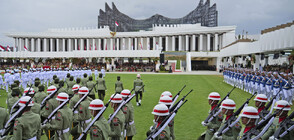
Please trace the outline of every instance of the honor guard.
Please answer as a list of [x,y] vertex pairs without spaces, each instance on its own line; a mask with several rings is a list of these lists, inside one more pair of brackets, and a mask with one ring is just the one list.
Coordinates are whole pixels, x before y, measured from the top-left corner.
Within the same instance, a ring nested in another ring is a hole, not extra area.
[[242,111],[241,116],[240,114],[241,118],[241,121],[243,125],[245,125],[240,132],[238,139],[238,140],[241,139],[244,134],[248,131],[255,127],[256,122],[259,118],[258,112],[257,109],[251,106],[246,106]]
[[70,76],[69,81],[67,84],[68,87],[66,88],[68,88],[67,91],[67,92],[69,96],[73,96],[73,93],[72,88],[75,84],[74,80],[73,82],[74,78],[73,76]]
[[[273,135],[277,129],[279,129],[281,123],[288,117],[288,113],[291,109],[291,108],[288,102],[284,100],[280,100],[275,103],[274,109],[276,109],[276,111],[280,111],[279,112],[274,120],[272,125],[271,126],[261,138],[262,140],[266,140],[271,139],[269,140],[274,140]],[[292,130],[286,135],[282,138],[278,139],[281,140],[290,140],[294,138],[294,131]],[[284,130],[281,132],[285,131],[287,130]],[[290,125],[291,127],[291,124],[287,124]]]
[[90,89],[94,88],[95,89],[91,91],[91,94],[90,92],[88,96],[94,100],[95,98],[96,100],[95,95],[96,87],[93,86],[95,86],[95,82],[93,81],[93,77],[91,76],[89,76],[89,80],[86,84],[86,87]]
[[[70,136],[69,130],[70,130],[73,118],[73,115],[72,110],[67,107],[67,105],[65,105],[57,111],[57,112],[50,123],[48,123],[44,126],[41,126],[46,129],[55,130],[56,132],[54,136],[54,140],[69,140],[69,134]],[[60,105],[69,98],[68,94],[67,94],[63,92],[61,93],[59,93],[56,99],[59,103],[59,105]]]
[[[123,131],[125,126],[124,125],[125,121],[125,117],[124,113],[120,110],[118,112],[111,121],[110,124],[110,132],[109,134],[110,140],[123,140],[124,136],[123,135]],[[111,102],[111,106],[114,110],[114,113],[119,106],[121,102],[122,104],[123,98],[122,100],[122,95],[118,94],[113,94],[110,98]]]
[[104,101],[105,93],[106,89],[107,90],[106,86],[105,81],[102,77],[102,74],[99,74],[99,78],[96,80],[97,84],[98,95],[100,100]]
[[5,108],[1,107],[0,108],[0,134],[3,134],[1,133],[5,130],[3,130],[5,126],[5,125],[9,118],[9,114],[7,112]]
[[[19,92],[18,87],[17,89],[16,87],[12,89],[12,91],[11,96],[13,97],[10,97],[7,101],[7,108],[9,113],[12,113],[11,110],[12,106],[19,100],[20,90]],[[15,110],[12,110],[14,112],[18,109],[16,108],[13,109]]]
[[124,88],[123,87],[123,83],[119,80],[121,79],[120,76],[117,76],[117,80],[115,84],[115,92],[117,93],[121,93],[121,92]]
[[267,99],[266,95],[262,94],[257,94],[257,95],[254,100],[255,101],[255,105],[258,109],[258,114],[259,112],[260,116],[264,117],[267,115],[265,114],[260,114],[262,111],[263,109],[264,111],[265,105],[268,101],[268,97]]
[[[134,87],[136,94],[136,98],[137,106],[141,106],[141,102],[144,90],[144,88],[140,88],[144,85],[142,80],[141,78],[140,80],[141,76],[140,74],[137,74],[137,78],[138,79],[134,80]],[[140,95],[140,99],[139,101],[139,97]]]
[[39,87],[39,91],[35,93],[34,99],[35,103],[41,104],[42,102],[46,97],[47,96],[45,92],[44,93],[45,88],[44,90],[44,85],[40,85]]
[[33,99],[34,102],[34,104],[31,108],[31,110],[33,113],[40,114],[40,104],[36,103],[34,98],[32,97],[34,97],[35,92],[34,89],[29,90],[31,91],[24,91],[27,92],[23,94],[26,96],[30,96],[29,97],[33,98]]
[[[170,109],[171,106],[173,102],[172,97],[164,95],[165,96],[161,96],[159,102],[159,103],[164,104]],[[168,125],[170,130],[170,138],[173,140],[175,140],[174,129],[174,119],[172,120],[171,121]]]
[[[208,123],[204,123],[204,120],[202,123],[203,126],[207,126],[207,128],[205,134],[205,140],[209,140],[213,137],[214,133],[218,130],[223,120],[223,116],[221,112],[220,114]],[[211,92],[208,97],[208,102],[211,107],[210,111],[209,112],[213,110],[218,104],[219,100],[221,100],[221,98],[219,94],[220,93],[215,92]]]
[[88,81],[88,76],[85,72],[84,75],[82,76],[84,76],[82,80],[81,78],[81,86],[86,86],[86,85]]
[[74,106],[79,100],[79,96],[78,93],[80,86],[76,84],[76,86],[75,84],[72,88],[73,95],[70,96],[74,96],[70,99],[69,105],[72,110]]
[[[134,119],[134,108],[131,102],[129,102],[123,106],[122,109],[123,112],[125,116],[125,126],[124,128],[125,130],[124,134],[126,138],[124,139],[131,140],[132,140],[132,138],[136,133],[136,129]],[[123,100],[127,100],[127,98],[131,96],[131,94],[130,90],[126,89],[124,90],[120,93],[122,96]]]
[[[90,139],[93,140],[108,140],[108,136],[110,131],[110,127],[105,118],[101,115],[99,119],[94,123],[90,130]],[[95,117],[103,107],[104,106],[103,102],[99,99],[96,99],[90,102],[89,108],[93,117]]]
[[[154,125],[149,128],[151,129],[147,132],[147,136],[149,136],[150,132],[154,131],[154,129],[156,129],[169,114],[169,110],[167,106],[164,104],[159,104],[155,106],[152,112],[153,116],[154,114],[154,118],[155,124]],[[168,140],[172,139],[170,137],[170,129],[169,127],[165,127],[163,131],[154,139],[157,140]]]
[[34,102],[29,100],[31,99],[31,97],[27,96],[25,96],[21,98],[18,104],[20,107],[25,106],[25,104],[29,101],[30,101],[30,102],[27,107],[25,107],[24,112],[20,117],[15,120],[13,130],[13,139],[18,140],[22,140],[26,139],[27,140],[32,139],[32,140],[41,138],[41,122],[40,115],[38,114],[33,113],[31,110],[31,108],[34,104]]

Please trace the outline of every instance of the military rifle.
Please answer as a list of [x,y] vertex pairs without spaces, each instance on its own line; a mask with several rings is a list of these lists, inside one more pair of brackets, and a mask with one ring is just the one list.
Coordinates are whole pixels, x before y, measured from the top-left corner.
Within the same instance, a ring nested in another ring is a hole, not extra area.
[[[93,125],[103,114],[109,105],[112,99],[112,97],[107,103],[104,107],[103,105],[103,107],[99,112],[90,123],[87,127],[82,133],[79,137],[78,140],[80,140],[84,138],[86,135],[87,137],[87,133],[89,130]],[[115,93],[114,96],[117,94],[119,93]]]
[[89,92],[82,97],[74,106],[72,110],[74,114],[75,111],[83,100],[86,99],[91,92],[98,83],[96,83]]
[[43,101],[42,101],[40,106],[41,110],[45,107],[47,101],[55,96],[55,95],[59,90],[61,87],[57,88],[58,89],[54,92],[53,92],[44,98]]
[[[283,120],[279,127],[275,132],[274,134],[274,138],[279,139],[283,137],[289,133],[290,131],[294,129],[294,122],[292,120],[294,117],[294,112],[293,112],[284,120]],[[289,128],[288,125],[291,125]]]
[[234,86],[232,90],[229,92],[227,94],[217,105],[217,106],[213,108],[213,111],[212,109],[208,116],[205,120],[204,123],[208,123],[212,121],[220,112],[221,110],[219,108],[221,104],[225,99],[229,98],[229,97],[232,92],[236,87]]
[[33,98],[31,97],[27,103],[26,101],[26,104],[18,109],[18,111],[14,113],[12,117],[10,117],[10,118],[6,123],[1,136],[0,139],[5,138],[8,134],[13,128],[14,124],[14,121],[24,113],[25,109],[29,104],[32,100]]
[[155,130],[154,128],[154,132],[153,130],[146,139],[147,140],[151,140],[156,138],[167,126],[174,118],[179,109],[189,100],[185,100],[181,103],[176,105],[178,106],[171,112],[170,113],[162,122]]
[[239,108],[238,109],[225,123],[223,126],[223,127],[220,128],[216,135],[219,137],[220,136],[224,133],[225,133],[231,128],[238,122],[239,122],[240,117],[237,118],[237,117],[241,112],[244,107],[248,105],[250,100],[258,93],[256,91],[250,98],[245,101],[245,103],[243,103],[243,105]]
[[[111,121],[116,115],[123,106],[130,101],[131,101],[131,98],[132,100],[134,96],[135,97],[137,93],[136,91],[132,96],[131,94],[131,97],[127,97],[125,101],[124,99],[122,103],[120,103],[120,104],[113,114],[109,117],[108,122],[109,124]],[[145,85],[141,86],[141,87],[138,91],[144,88]],[[133,88],[131,92],[134,90]]]
[[[248,139],[254,140],[258,140],[261,136],[265,135],[264,134],[272,124],[276,116],[279,112],[281,112],[281,110],[279,111],[277,111],[273,114],[272,114],[261,123],[260,123],[253,128],[248,131],[244,134],[240,140],[250,140]],[[251,139],[252,136],[256,136],[255,137]]]
[[179,104],[183,104],[183,103],[185,99],[193,90],[194,89],[191,90],[185,95],[174,105],[170,107],[169,112],[171,112],[177,108]]
[[173,101],[171,105],[172,107],[174,103],[175,103],[183,89],[187,86],[185,84],[184,87],[173,97],[172,101]]
[[[14,108],[16,107],[20,100],[19,98],[17,102],[15,102],[15,103],[11,108],[10,112],[10,116],[16,112],[15,110],[13,113]],[[34,85],[32,83],[29,87],[29,89],[27,93],[29,93],[31,91],[31,87]],[[25,97],[25,94],[24,95]]]

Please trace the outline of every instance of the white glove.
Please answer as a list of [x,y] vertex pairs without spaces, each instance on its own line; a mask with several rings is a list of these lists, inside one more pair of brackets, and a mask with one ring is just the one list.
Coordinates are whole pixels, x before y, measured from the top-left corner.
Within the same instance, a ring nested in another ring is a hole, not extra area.
[[150,130],[152,130],[153,126],[150,126]]
[[268,138],[270,139],[268,140],[279,140],[276,138],[273,137],[275,136],[272,136]]
[[218,136],[217,137],[218,133],[217,131],[214,135],[215,138],[218,139],[222,139],[222,136]]
[[201,123],[203,126],[207,126],[208,124],[209,123],[205,123],[203,120]]

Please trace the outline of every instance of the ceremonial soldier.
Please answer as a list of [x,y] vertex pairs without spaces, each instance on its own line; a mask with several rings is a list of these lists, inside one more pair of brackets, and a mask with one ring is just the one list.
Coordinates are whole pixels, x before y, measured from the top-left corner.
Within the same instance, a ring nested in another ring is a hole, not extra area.
[[161,95],[161,97],[166,96],[168,96],[172,98],[173,97],[171,93],[172,92],[166,91],[164,91]]
[[273,82],[271,78],[271,74],[269,71],[267,74],[267,79],[265,89],[266,87],[266,95],[268,99],[271,99],[272,95],[272,92]]
[[67,82],[68,83],[70,79],[71,76],[70,73],[67,73],[65,82]]
[[19,100],[20,90],[19,92],[18,88],[13,88],[12,91],[11,95],[12,97],[7,100],[7,108],[9,113],[10,113],[15,112],[17,109],[18,108],[14,108],[12,111],[12,112],[11,111],[12,106]]
[[[167,106],[164,104],[159,104],[155,106],[152,113],[154,116],[155,123],[152,127],[151,125],[149,132],[148,130],[147,135],[148,137],[151,133],[152,132],[156,129],[169,114],[169,110]],[[156,140],[168,140],[172,139],[170,137],[170,129],[169,127],[165,127],[163,131],[161,132],[160,133],[155,139]]]
[[38,114],[36,114],[31,111],[31,107],[34,105],[33,101],[30,101],[31,97],[27,96],[25,96],[21,98],[19,103],[17,104],[21,107],[25,105],[29,100],[30,102],[27,107],[25,107],[24,112],[20,117],[15,120],[13,130],[13,139],[18,140],[33,140],[40,139],[41,137],[41,127],[40,123],[41,123],[40,115]]
[[59,78],[55,78],[54,83],[53,85],[57,88],[59,88],[60,87],[59,82]]
[[2,134],[4,128],[6,123],[7,122],[9,118],[9,114],[7,112],[5,108],[1,107],[0,108],[0,134]]
[[[108,136],[110,131],[110,127],[105,118],[101,115],[98,120],[94,123],[90,130],[90,139],[93,140],[108,140]],[[92,116],[95,117],[103,107],[104,106],[103,102],[99,99],[96,99],[90,102],[89,108],[91,111]]]
[[[283,121],[288,117],[288,113],[291,109],[291,108],[288,102],[284,100],[280,100],[278,101],[277,101],[274,107],[274,110],[275,108],[277,112],[278,110],[277,118],[274,119],[273,123],[269,129],[267,131],[261,138],[262,140],[266,140],[270,139],[274,140],[272,135],[274,134],[277,129],[282,126],[280,126]],[[288,134],[278,140],[292,140],[294,137],[294,132],[293,130],[288,133]],[[279,135],[283,132],[288,130],[283,129],[283,130]],[[288,124],[288,127],[292,125],[293,124]]]
[[104,101],[105,94],[105,90],[107,90],[106,86],[105,81],[102,77],[102,74],[99,74],[99,78],[96,80],[98,88],[97,87],[99,99],[103,101]]
[[68,91],[67,92],[69,96],[73,96],[73,93],[72,88],[75,84],[74,80],[73,82],[74,78],[73,76],[70,76],[69,81],[67,84],[68,88],[67,86],[68,90],[67,88]]
[[254,72],[253,70],[251,76],[252,74],[252,76],[250,80],[250,84],[249,93],[254,94],[255,90],[255,85],[256,77],[254,73]]
[[[209,140],[213,137],[214,133],[218,130],[222,122],[223,118],[223,117],[222,113],[219,113],[214,119],[207,123],[206,124],[203,120],[202,124],[203,126],[207,126],[207,128],[205,134],[205,140]],[[208,97],[208,102],[211,107],[210,111],[209,112],[213,110],[218,104],[219,100],[221,100],[221,98],[219,94],[220,93],[215,92],[211,92]]]
[[[55,94],[54,97],[46,101],[45,109],[43,109],[41,114],[42,120],[42,121],[46,119],[47,117],[48,119],[48,117],[56,107],[58,107],[59,104],[58,103],[56,99],[55,99],[57,96],[57,94]],[[50,94],[56,92],[57,90],[56,86],[52,85],[53,86],[49,86],[47,90],[47,93]],[[46,132],[46,134],[49,139],[54,135],[54,131],[49,129],[44,131]]]
[[[32,112],[38,114],[40,114],[40,104],[39,104],[35,102],[34,103],[34,104],[31,108]],[[30,97],[33,98],[35,93],[34,89],[32,89],[28,92],[29,91],[24,91],[27,93],[24,93],[25,95]],[[33,100],[34,102],[34,99]]]
[[[172,97],[164,95],[165,96],[161,96],[159,102],[160,103],[164,104],[170,109],[171,106],[173,101],[172,98]],[[174,120],[171,120],[171,122],[169,122],[168,127],[169,125],[170,133],[170,138],[173,140],[175,140],[174,129]]]
[[266,88],[265,88],[267,80],[266,75],[265,77],[265,72],[262,72],[260,78],[261,76],[260,87],[260,94],[265,94],[266,96]]
[[[225,133],[221,135],[223,136],[217,136],[217,134],[218,132],[215,133],[212,139],[213,140],[217,139],[232,140],[238,139],[237,138],[240,132],[241,128],[241,126],[239,122],[237,122],[232,128],[228,128],[230,129]],[[223,121],[220,127],[220,130],[225,123],[234,113],[234,109],[236,109],[236,105],[234,101],[230,99],[227,99],[223,101],[220,108],[222,109],[222,114],[227,116],[226,117]]]
[[117,76],[117,82],[115,84],[115,92],[117,93],[121,93],[121,92],[124,88],[123,89],[123,84],[120,80],[120,76]]
[[81,79],[79,78],[76,79],[76,84],[81,85]]
[[[11,92],[10,90],[7,94],[7,101],[12,97],[11,93],[12,94],[13,87],[16,91],[18,89],[19,91],[19,89],[16,84],[17,83],[13,83],[10,88],[11,88]],[[21,93],[20,94],[21,96]]]
[[284,84],[282,87],[283,93],[284,97],[283,95],[283,100],[285,100],[289,103],[292,104],[292,93],[293,95],[291,88],[292,88],[291,85],[291,81],[289,79],[287,74],[284,74],[284,80],[283,78]]
[[265,96],[267,95],[261,94],[257,94],[257,95],[254,100],[255,100],[255,105],[258,109],[258,114],[259,112],[260,117],[264,117],[268,114],[261,114],[262,110],[264,110],[265,106],[265,105],[268,101],[267,97]]
[[276,72],[273,73],[275,79],[273,79],[273,96],[277,95],[276,98],[278,101],[280,98],[281,91],[280,93],[277,93],[281,90],[282,86],[281,87],[282,83],[281,82],[283,81],[278,78],[278,73]]
[[104,78],[106,74],[105,75],[105,71],[104,67],[102,67],[101,72],[102,76],[103,74],[103,78]]
[[261,80],[262,80],[259,72],[257,72],[255,82],[255,92],[257,92],[257,94],[260,94],[260,84]]
[[[141,106],[142,94],[144,92],[144,88],[140,88],[143,86],[143,82],[141,78],[140,80],[141,76],[140,74],[137,74],[137,78],[138,79],[134,80],[134,87],[136,94],[136,98],[137,106]],[[140,100],[138,99],[139,97],[140,95]]]
[[55,80],[57,77],[57,75],[53,75],[52,81],[51,81],[50,85],[54,85],[55,81]]
[[255,127],[256,122],[259,118],[258,112],[257,109],[251,106],[246,106],[242,111],[241,115],[239,116],[241,116],[242,124],[246,126],[241,130],[239,135],[238,140],[242,138],[245,133]]
[[[110,140],[123,140],[124,137],[123,136],[124,125],[125,121],[125,117],[124,113],[120,110],[118,112],[111,121],[110,124],[110,129],[111,129],[109,134]],[[118,94],[115,95],[115,97],[114,94],[110,97],[111,102],[111,106],[114,110],[114,112],[116,111],[120,104],[121,102],[122,104],[123,98],[122,100],[122,95]]]
[[40,85],[39,87],[39,91],[35,93],[34,100],[36,103],[41,104],[42,102],[46,97],[47,96],[45,92],[44,93],[45,88],[44,90],[44,85]]
[[40,79],[39,78],[35,78],[35,80],[34,84],[32,88],[34,88],[34,89],[37,93],[39,89],[38,88],[39,84],[40,86]]
[[[70,135],[69,131],[72,123],[73,117],[73,115],[72,110],[67,107],[67,105],[64,105],[63,107],[59,109],[54,118],[51,122],[46,124],[43,128],[48,129],[55,130],[56,132],[54,136],[54,140],[69,140],[69,135]],[[68,94],[67,94],[63,92],[61,93],[59,93],[56,99],[59,103],[60,106],[63,102],[68,100],[69,98]]]
[[73,96],[70,100],[69,105],[72,110],[74,106],[79,100],[79,96],[78,93],[80,86],[76,84],[76,86],[75,84],[72,88],[73,93],[72,97]]
[[[82,101],[81,101],[77,108],[73,111],[77,111],[78,112],[74,114],[74,122],[78,122],[78,125],[74,127],[71,131],[72,136],[73,134],[74,139],[77,139],[84,129],[86,129],[87,125],[91,122],[91,117],[90,110],[88,108],[92,99],[88,97],[87,97]],[[78,92],[80,100],[83,96],[84,96],[89,93],[89,91],[87,87],[81,87]]]
[[95,90],[92,90],[89,94],[88,96],[94,100],[95,99],[95,95],[96,87],[93,86],[95,86],[95,82],[93,81],[93,77],[91,76],[89,76],[89,81],[86,83],[86,87],[89,89],[95,88]]
[[64,86],[64,81],[62,79],[60,82],[59,80],[59,84],[60,90],[59,88],[58,93],[65,92],[67,92],[67,90]]
[[85,77],[82,79],[81,80],[81,86],[86,86],[86,85],[88,81],[87,74],[85,72],[83,76]]
[[[136,131],[134,119],[134,108],[131,102],[129,102],[123,106],[122,109],[123,112],[125,116],[125,127],[126,133],[125,135],[127,140],[132,140],[132,138],[136,133]],[[127,100],[127,98],[131,96],[131,94],[130,90],[126,89],[124,90],[120,93],[122,96],[123,100]]]

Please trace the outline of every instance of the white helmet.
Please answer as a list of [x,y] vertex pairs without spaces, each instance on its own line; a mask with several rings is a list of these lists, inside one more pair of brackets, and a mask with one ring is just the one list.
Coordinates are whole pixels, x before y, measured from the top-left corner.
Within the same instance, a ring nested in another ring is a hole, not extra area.
[[227,99],[223,101],[220,107],[220,108],[231,109],[236,109],[236,105],[234,101],[230,99]]
[[257,114],[259,114],[257,109],[251,106],[247,106],[245,107],[244,107],[240,116],[242,117],[251,118],[249,119],[254,118],[258,119],[259,117],[259,115]]
[[288,102],[284,100],[280,100],[276,102],[274,108],[275,109],[279,109],[279,110],[283,108],[285,108],[282,110],[291,110],[290,106]]
[[[121,103],[124,100],[122,99],[122,95],[119,94],[116,94],[117,95],[114,94],[110,97],[110,99],[112,103]],[[115,95],[115,96],[114,96]]]
[[167,105],[171,105],[173,101],[171,97],[167,96],[163,96],[161,97],[160,98],[159,103],[161,103]]
[[172,98],[172,96],[171,92],[167,91],[164,91],[161,95],[161,97],[166,96],[168,96]]
[[217,101],[221,100],[220,94],[216,92],[211,92],[208,97],[208,99],[215,100],[219,100]]
[[159,104],[155,106],[153,110],[152,114],[160,116],[165,116],[169,115],[169,111],[168,107],[164,104]]
[[69,97],[70,96],[66,93],[62,92],[60,93],[59,93],[56,99],[56,100],[61,101],[66,101]]
[[77,84],[76,84],[72,87],[72,91],[79,90],[80,86]]
[[130,94],[131,96],[131,94],[130,90],[126,89],[125,89],[121,91],[120,95],[122,95],[122,97],[128,97]]
[[[18,105],[22,107],[22,106],[26,106],[24,105],[32,98],[28,96],[24,96],[22,97],[21,97],[19,102]],[[34,105],[34,101],[32,99],[28,105],[29,106],[33,106]]]
[[[25,96],[26,94],[34,94],[34,92],[35,92],[33,88],[26,88],[24,91]],[[28,93],[29,89],[31,91]]]
[[51,87],[50,85],[47,89],[47,93],[50,93],[48,94],[55,92],[57,90],[56,86],[52,85]]
[[257,95],[254,100],[257,101],[261,102],[265,102],[265,104],[268,100],[267,96],[264,94],[257,94]]
[[89,109],[94,110],[101,110],[102,109],[104,105],[103,101],[99,100],[101,99],[96,99],[92,101],[91,100],[89,107]]
[[137,78],[140,77],[142,76],[139,74],[137,74]]
[[80,88],[79,89],[78,94],[85,94],[89,93],[89,91],[87,87],[82,87]]

